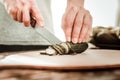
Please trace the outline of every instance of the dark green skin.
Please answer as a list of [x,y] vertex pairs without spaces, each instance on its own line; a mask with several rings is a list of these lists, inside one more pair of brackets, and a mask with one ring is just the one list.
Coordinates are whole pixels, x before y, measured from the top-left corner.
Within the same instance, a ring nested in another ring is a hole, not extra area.
[[88,47],[88,43],[84,42],[85,43],[79,43],[73,44],[75,43],[70,43],[71,45],[70,52],[68,53],[78,53],[79,54],[85,51]]
[[[43,54],[51,56],[58,55],[68,55],[79,54],[85,51],[88,47],[88,43],[84,42],[85,43],[77,43],[75,44],[71,42],[64,42],[62,43],[50,46],[48,47],[50,47],[56,51],[56,54],[52,54],[42,53]],[[66,48],[62,45],[60,44],[66,44],[64,45],[68,46],[69,49],[67,50],[69,50],[67,54],[66,52]]]
[[[88,47],[88,43],[84,42],[85,43],[77,43],[75,44],[71,42],[65,42],[65,45],[66,43],[69,48],[69,52],[66,54],[79,54],[85,51]],[[64,53],[65,50],[66,49],[59,44],[58,44],[51,46],[51,47],[56,50],[59,55],[67,55]],[[62,53],[63,54],[59,53],[59,51],[57,49],[58,46],[62,47],[59,49],[61,50],[62,49],[63,50]],[[55,46],[56,46],[56,47],[55,48]]]

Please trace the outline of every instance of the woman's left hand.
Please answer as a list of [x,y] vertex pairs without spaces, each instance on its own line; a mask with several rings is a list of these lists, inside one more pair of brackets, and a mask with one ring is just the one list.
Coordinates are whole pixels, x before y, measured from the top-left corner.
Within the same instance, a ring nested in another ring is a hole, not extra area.
[[89,11],[84,8],[84,7],[80,5],[80,6],[73,2],[71,1],[77,1],[75,0],[68,0],[68,2],[67,7],[62,19],[62,28],[65,34],[66,40],[68,41],[72,41],[73,43],[77,43],[86,42],[88,39],[92,29],[92,17]]

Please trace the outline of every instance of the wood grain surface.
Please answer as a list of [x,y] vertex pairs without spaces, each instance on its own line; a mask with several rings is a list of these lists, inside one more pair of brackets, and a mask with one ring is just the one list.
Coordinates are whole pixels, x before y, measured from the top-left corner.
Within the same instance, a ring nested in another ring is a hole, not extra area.
[[53,70],[55,71],[47,70],[38,70],[22,69],[7,69],[3,70],[0,70],[0,80],[120,80],[120,69],[115,69],[99,70],[91,70],[89,71],[90,70],[83,71],[85,70],[79,71],[70,71],[72,70],[66,71],[57,71]]

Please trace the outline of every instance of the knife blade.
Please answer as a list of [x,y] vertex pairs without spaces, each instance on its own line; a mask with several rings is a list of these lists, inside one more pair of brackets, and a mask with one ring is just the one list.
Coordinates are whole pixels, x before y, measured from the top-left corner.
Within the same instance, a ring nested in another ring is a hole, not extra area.
[[55,36],[55,35],[50,32],[45,28],[40,28],[37,26],[36,25],[35,30],[38,34],[44,38],[50,43],[54,45],[54,44],[58,44],[62,42]]
[[31,26],[35,29],[36,32],[50,43],[52,44],[52,45],[61,43],[61,40],[60,40],[53,34],[44,27],[45,28],[41,28],[41,27],[36,25],[36,21],[31,15],[31,19],[30,22]]

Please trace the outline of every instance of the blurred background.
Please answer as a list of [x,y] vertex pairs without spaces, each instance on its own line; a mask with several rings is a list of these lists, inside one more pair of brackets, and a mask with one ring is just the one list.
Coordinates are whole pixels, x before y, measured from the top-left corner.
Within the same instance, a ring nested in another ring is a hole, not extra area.
[[[118,6],[119,6],[118,4],[119,0],[85,0],[85,8],[88,9],[93,17],[93,27],[98,26],[106,26],[104,27],[111,26],[118,26]],[[52,0],[52,6],[51,4],[52,12],[53,20],[55,35],[60,39],[63,41],[65,41],[64,34],[61,28],[61,19],[64,12],[65,11],[66,3],[67,0]]]

